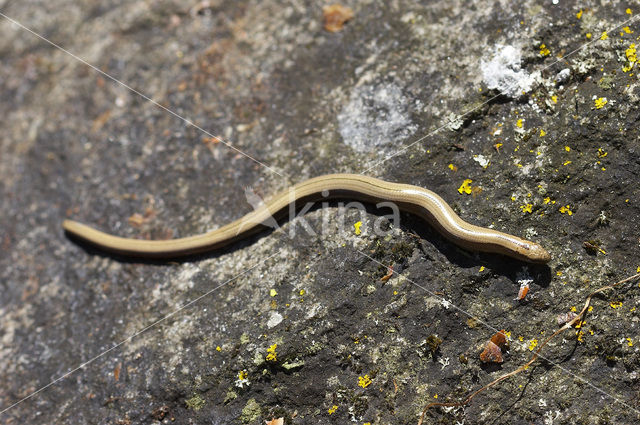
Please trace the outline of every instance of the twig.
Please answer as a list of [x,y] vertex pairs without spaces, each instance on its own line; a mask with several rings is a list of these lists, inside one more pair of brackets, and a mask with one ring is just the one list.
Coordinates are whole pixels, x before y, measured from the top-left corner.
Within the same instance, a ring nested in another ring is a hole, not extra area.
[[422,425],[426,412],[432,407],[461,407],[470,403],[473,398],[480,393],[494,386],[500,382],[513,376],[527,369],[538,357],[541,351],[549,341],[564,331],[572,327],[581,321],[590,304],[592,297],[597,294],[606,290],[611,289],[621,284],[640,278],[640,273],[619,281],[614,284],[602,287],[589,294],[582,309],[579,314],[569,321],[547,338],[544,341],[533,354],[528,362],[511,372],[505,374],[497,378],[493,381],[472,393],[463,400],[458,402],[434,402],[430,403],[424,408],[417,425]]

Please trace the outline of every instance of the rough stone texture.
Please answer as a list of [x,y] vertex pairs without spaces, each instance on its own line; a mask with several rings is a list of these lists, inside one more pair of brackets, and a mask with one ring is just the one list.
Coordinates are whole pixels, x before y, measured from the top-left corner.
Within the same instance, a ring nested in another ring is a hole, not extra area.
[[[552,1],[346,2],[356,14],[340,33],[323,31],[321,2],[305,1],[21,1],[4,0],[0,11],[272,168],[263,167],[43,41],[0,17],[0,233],[0,422],[4,424],[147,423],[259,424],[282,415],[287,424],[344,423],[415,424],[427,402],[459,399],[526,361],[532,345],[556,329],[556,315],[581,306],[588,292],[636,272],[640,264],[640,170],[638,66],[624,72],[640,31],[637,19],[624,30],[619,24],[640,14],[633,2]],[[406,214],[386,238],[374,236],[369,227],[381,213],[370,209],[359,236],[352,231],[360,213],[332,205],[303,216],[318,234],[304,232],[301,218],[283,223],[283,231],[265,233],[211,255],[179,263],[143,263],[104,255],[65,238],[60,224],[68,216],[129,237],[163,238],[197,234],[251,211],[243,193],[246,186],[265,196],[306,178],[330,172],[356,172],[424,186],[441,193],[467,220],[541,241],[554,256],[549,266],[531,267],[495,256],[466,253],[444,240],[418,219]],[[547,360],[479,395],[466,408],[430,410],[427,423],[591,424],[632,423],[640,418],[639,291],[637,281],[596,299],[578,342],[574,331],[566,332],[545,350]],[[477,355],[495,331],[482,323],[511,332],[510,348],[503,365],[482,366]],[[531,279],[531,291],[523,302],[514,301],[520,283]],[[524,95],[499,85],[527,77]],[[505,67],[485,68],[502,51]],[[398,274],[384,283],[385,266],[393,265]],[[126,220],[137,212],[145,219],[135,228]],[[471,196],[456,190],[470,178]],[[372,384],[358,386],[367,374]],[[515,52],[522,63],[508,62]],[[598,249],[583,249],[586,240]]]

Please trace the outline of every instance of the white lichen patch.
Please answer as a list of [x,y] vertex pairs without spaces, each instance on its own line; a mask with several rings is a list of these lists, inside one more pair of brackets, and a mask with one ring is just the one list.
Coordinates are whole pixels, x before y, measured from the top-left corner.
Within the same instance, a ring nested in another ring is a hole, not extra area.
[[446,368],[450,363],[450,359],[449,357],[443,358],[444,357],[439,357],[438,360],[438,364],[439,362],[442,366],[441,367],[442,370]]
[[244,388],[244,386],[247,386],[247,388],[250,384],[249,380],[246,377],[247,376],[241,375],[245,377],[242,377],[239,376],[234,383],[235,386],[239,388]]
[[561,412],[557,410],[553,412],[549,411],[545,412],[544,417],[543,415],[544,424],[547,425],[553,425],[555,420],[559,418],[561,414]]
[[450,113],[446,118],[447,126],[450,130],[455,131],[459,130],[463,126],[464,122],[463,119],[463,115],[456,114],[454,113]]
[[538,233],[535,228],[531,227],[527,227],[524,231],[522,235],[528,239],[535,239],[538,235]]
[[516,282],[521,286],[526,284],[527,285],[533,283],[534,280],[530,274],[528,269],[525,265],[521,271],[517,272],[516,277]]
[[473,155],[473,160],[477,162],[483,169],[485,169],[489,166],[490,162],[490,156],[478,155]]
[[341,384],[340,383],[339,377],[335,375],[330,377],[329,377],[326,382],[327,382],[327,386],[330,388],[336,387]]
[[359,152],[365,152],[378,150],[383,147],[398,143],[415,133],[418,127],[411,120],[408,108],[410,101],[403,93],[400,87],[393,83],[373,83],[357,86],[352,92],[348,102],[338,115],[339,131],[345,144]]
[[196,264],[188,263],[181,266],[181,269],[177,276],[177,279],[171,284],[178,289],[183,290],[187,290],[193,288],[194,284],[192,279],[194,275],[200,271],[200,269]]
[[315,304],[306,310],[305,319],[306,320],[312,319],[313,318],[320,315],[318,314],[321,312],[325,313],[324,312],[326,311],[326,307],[320,304]]
[[481,60],[481,71],[483,76],[483,80],[489,89],[496,89],[506,96],[515,98],[531,90],[536,75],[530,74],[525,70],[521,68],[521,54],[519,49],[513,46],[508,45],[506,46],[498,44],[495,47],[493,56],[488,60]]
[[271,312],[270,316],[267,322],[267,326],[268,328],[272,328],[276,326],[282,322],[283,318],[283,317],[280,313],[273,311],[275,312]]
[[[24,354],[16,355],[14,350],[16,337],[23,329],[31,329],[34,323],[33,314],[33,306],[26,304],[15,312],[4,308],[0,308],[0,315],[3,321],[2,333],[0,335],[0,360],[4,366],[5,372],[12,374],[16,373],[17,368],[28,361],[28,356]],[[45,352],[41,356],[41,360],[51,357],[51,351],[45,348]],[[35,332],[41,332],[42,328],[36,328]]]
[[571,74],[571,70],[569,68],[565,68],[563,69],[557,73],[556,78],[555,76],[556,83],[561,84],[566,82],[569,78]]

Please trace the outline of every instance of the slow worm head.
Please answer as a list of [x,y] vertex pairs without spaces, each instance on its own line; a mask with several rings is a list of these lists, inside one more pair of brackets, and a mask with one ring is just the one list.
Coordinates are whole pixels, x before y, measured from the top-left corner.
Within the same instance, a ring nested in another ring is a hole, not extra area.
[[291,203],[301,199],[352,198],[367,201],[388,201],[396,203],[400,208],[422,216],[444,236],[461,247],[476,251],[503,254],[526,262],[545,263],[550,260],[550,255],[542,246],[537,243],[491,229],[473,225],[462,220],[444,200],[433,192],[417,186],[387,182],[375,178],[354,174],[330,174],[306,180],[273,197],[259,208],[241,218],[215,230],[200,235],[163,241],[152,241],[117,237],[72,220],[65,220],[62,225],[65,231],[106,251],[123,255],[152,258],[173,258],[199,253],[218,248],[245,237],[263,228],[261,223],[287,210]]

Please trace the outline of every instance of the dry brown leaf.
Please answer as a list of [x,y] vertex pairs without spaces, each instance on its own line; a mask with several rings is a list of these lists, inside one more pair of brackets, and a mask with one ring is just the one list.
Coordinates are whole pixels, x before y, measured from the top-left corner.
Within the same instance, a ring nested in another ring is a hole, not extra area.
[[506,344],[506,340],[505,331],[501,330],[494,335],[492,337],[488,342],[484,350],[480,355],[481,361],[486,363],[490,362],[497,363],[503,363],[502,350]]
[[389,266],[387,269],[387,274],[380,279],[381,281],[385,282],[389,280],[392,277],[393,273],[393,266]]
[[128,218],[128,221],[131,226],[135,227],[139,227],[146,222],[145,218],[140,214],[138,213],[134,213],[133,215]]
[[350,20],[354,17],[354,13],[352,9],[348,7],[337,4],[332,4],[334,5],[323,6],[324,22],[324,27],[326,31],[333,32],[337,32],[341,30],[346,22]]
[[94,120],[91,127],[91,132],[96,132],[100,130],[106,123],[109,119],[111,115],[111,111],[107,109],[107,111],[103,113]]

